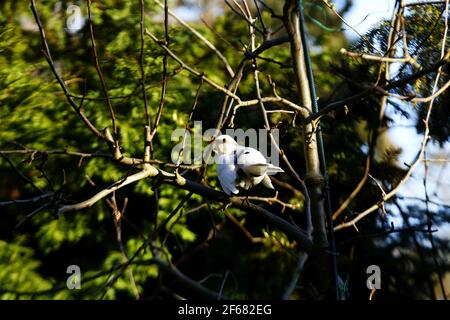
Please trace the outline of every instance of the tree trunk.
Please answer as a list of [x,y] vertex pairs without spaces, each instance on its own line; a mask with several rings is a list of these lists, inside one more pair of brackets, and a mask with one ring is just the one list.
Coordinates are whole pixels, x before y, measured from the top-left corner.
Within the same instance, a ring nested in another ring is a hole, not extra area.
[[[304,147],[304,154],[306,166],[305,182],[307,186],[311,200],[311,212],[312,216],[314,249],[310,257],[309,265],[312,264],[317,272],[314,283],[321,298],[330,297],[333,291],[330,263],[328,253],[328,244],[325,217],[324,199],[322,190],[323,186],[323,176],[320,169],[320,161],[317,140],[316,129],[316,121],[312,121],[311,123],[303,125]],[[299,18],[298,1],[286,0],[284,7],[284,23],[289,36],[296,84],[298,89],[300,105],[305,106],[312,113],[312,103],[306,69],[304,51],[301,39]]]

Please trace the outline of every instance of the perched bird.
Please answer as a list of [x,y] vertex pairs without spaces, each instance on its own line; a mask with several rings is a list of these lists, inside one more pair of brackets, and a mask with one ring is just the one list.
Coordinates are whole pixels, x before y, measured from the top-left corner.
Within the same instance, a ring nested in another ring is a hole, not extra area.
[[247,190],[261,183],[267,188],[274,189],[269,176],[281,172],[285,172],[281,168],[268,163],[263,154],[256,149],[239,145],[233,138],[227,135],[220,135],[211,142],[212,148],[216,155],[215,161],[217,166],[216,172],[223,191],[228,194],[238,194],[240,189]]

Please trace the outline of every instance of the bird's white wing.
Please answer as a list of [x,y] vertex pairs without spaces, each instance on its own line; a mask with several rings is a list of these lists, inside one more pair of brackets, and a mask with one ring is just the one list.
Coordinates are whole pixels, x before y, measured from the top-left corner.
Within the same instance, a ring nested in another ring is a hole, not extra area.
[[229,195],[233,193],[233,194],[237,194],[239,192],[236,186],[237,170],[236,166],[234,163],[234,155],[219,155],[216,159],[216,172],[223,191]]
[[279,172],[284,172],[281,168],[274,166],[268,162],[261,152],[253,148],[247,147],[240,147],[237,151],[237,165],[246,175],[256,177],[262,176],[266,174],[266,173],[270,175]]

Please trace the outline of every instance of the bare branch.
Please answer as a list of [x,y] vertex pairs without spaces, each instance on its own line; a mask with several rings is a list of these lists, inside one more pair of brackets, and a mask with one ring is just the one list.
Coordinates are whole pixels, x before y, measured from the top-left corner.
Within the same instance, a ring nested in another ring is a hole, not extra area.
[[[164,106],[168,80],[167,75],[167,52],[165,52],[163,56],[162,66],[163,70],[162,75],[162,82],[160,99],[154,125],[149,137],[151,149],[149,150],[153,156],[152,143],[153,139],[156,135],[160,120],[161,120],[162,113]],[[169,33],[168,10],[167,0],[164,0],[164,36],[165,38],[164,45],[168,47],[170,40]]]
[[322,0],[322,1],[338,18],[348,27],[354,32],[362,39],[371,47],[377,51],[379,52],[380,50],[373,45],[369,40],[368,38],[361,34],[353,27],[339,14],[335,8],[335,6],[328,0]]
[[33,13],[34,17],[39,29],[40,34],[43,47],[43,51],[47,61],[54,75],[62,89],[69,103],[80,118],[93,134],[97,136],[103,138],[103,136],[100,132],[88,119],[84,114],[81,109],[73,99],[64,81],[59,74],[55,67],[47,41],[45,32],[37,10],[36,8],[35,1],[31,0],[31,9]]
[[0,153],[0,156],[2,156],[14,170],[24,181],[28,182],[31,186],[42,194],[44,194],[44,191],[39,187],[28,177],[23,173],[21,171],[4,153]]
[[43,194],[32,198],[26,199],[11,200],[7,201],[0,202],[0,206],[4,206],[16,204],[28,204],[38,202],[52,197],[55,194],[52,192],[48,192]]
[[157,175],[159,171],[150,165],[146,165],[146,169],[135,174],[129,176],[117,182],[105,189],[101,191],[89,199],[79,203],[70,205],[65,205],[59,208],[57,212],[59,214],[66,212],[79,210],[90,207],[98,201],[103,198],[115,191],[127,185],[145,178]]
[[111,101],[109,98],[108,90],[99,62],[95,37],[92,18],[91,13],[91,6],[92,0],[87,0],[88,8],[88,18],[90,34],[90,38],[92,46],[92,50],[94,58],[96,71],[97,71],[101,84],[104,96],[110,113],[112,124],[114,136],[114,141],[117,149],[119,148],[118,141],[118,133],[117,129],[115,113],[112,106]]
[[444,0],[440,0],[436,1],[424,1],[418,2],[406,3],[402,6],[407,7],[419,6],[426,5],[441,5],[446,4],[446,1]]
[[[183,20],[172,11],[169,8],[168,13],[183,26],[187,29],[195,36],[200,40],[217,55],[224,65],[227,71],[231,77],[234,77],[234,72],[228,61],[218,48],[216,48],[212,43],[196,30],[190,26]],[[164,9],[164,5],[161,2],[157,0],[152,0],[159,6]]]
[[14,228],[14,232],[15,231],[26,221],[30,219],[35,215],[40,212],[50,207],[50,204],[48,203],[41,206],[34,210],[30,213],[24,217],[18,222]]
[[195,70],[187,65],[176,55],[164,44],[154,35],[147,29],[146,34],[162,48],[175,60],[180,64],[180,66],[192,74],[202,79],[213,87],[222,92],[226,94],[232,98],[238,101],[241,99],[232,92],[220,85],[209,79],[205,74]]
[[[425,118],[423,121],[425,126],[424,135],[421,146],[415,161],[409,168],[407,172],[397,185],[389,192],[384,195],[381,202],[373,205],[369,208],[362,212],[357,215],[356,217],[349,221],[341,224],[335,227],[335,230],[338,230],[352,226],[355,227],[357,222],[372,212],[378,209],[385,202],[390,199],[396,195],[399,189],[408,179],[419,164],[423,160],[429,138],[430,131],[429,128],[429,121],[431,114],[433,108],[434,98],[430,102]],[[445,53],[445,45],[447,40],[448,26],[448,0],[446,2],[445,27],[442,42],[441,57],[441,61],[445,60],[450,55],[450,50]],[[440,76],[439,71],[436,76],[433,89],[433,93],[437,91],[437,86]],[[442,68],[440,66],[438,69]]]
[[172,264],[158,258],[154,258],[155,262],[166,271],[167,271],[174,276],[176,280],[188,288],[198,293],[204,298],[214,300],[230,300],[220,292],[216,292],[212,290],[207,288],[199,283],[199,282],[194,280],[187,276],[178,269]]
[[385,56],[378,56],[362,53],[357,53],[348,51],[344,48],[341,48],[340,51],[341,54],[351,57],[356,57],[368,60],[382,62],[406,62],[414,65],[420,67],[417,63],[415,59],[410,56],[408,57],[401,58],[397,58]]
[[147,92],[146,94],[145,84],[146,78],[144,66],[145,59],[144,52],[145,43],[144,39],[145,31],[145,0],[140,0],[140,56],[139,65],[141,76],[141,83],[142,93],[144,101],[144,108],[146,119],[147,126],[151,127],[151,119],[149,111],[148,101]]
[[411,75],[405,77],[401,79],[395,81],[391,81],[390,83],[380,87],[374,86],[361,92],[357,94],[341,100],[330,103],[322,108],[317,112],[308,117],[305,121],[307,123],[311,122],[319,118],[328,113],[337,109],[342,108],[353,102],[360,100],[378,92],[380,94],[378,90],[381,89],[385,91],[396,88],[409,83],[422,77],[432,72],[435,72],[439,70],[450,62],[450,50],[448,50],[446,54],[436,63],[428,68],[419,71]]

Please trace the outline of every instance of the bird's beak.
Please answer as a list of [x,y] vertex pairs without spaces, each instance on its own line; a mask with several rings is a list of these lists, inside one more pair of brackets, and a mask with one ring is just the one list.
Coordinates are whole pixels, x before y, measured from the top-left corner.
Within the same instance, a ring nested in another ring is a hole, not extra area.
[[214,136],[211,140],[211,141],[208,142],[208,145],[210,145],[215,141],[215,137]]

